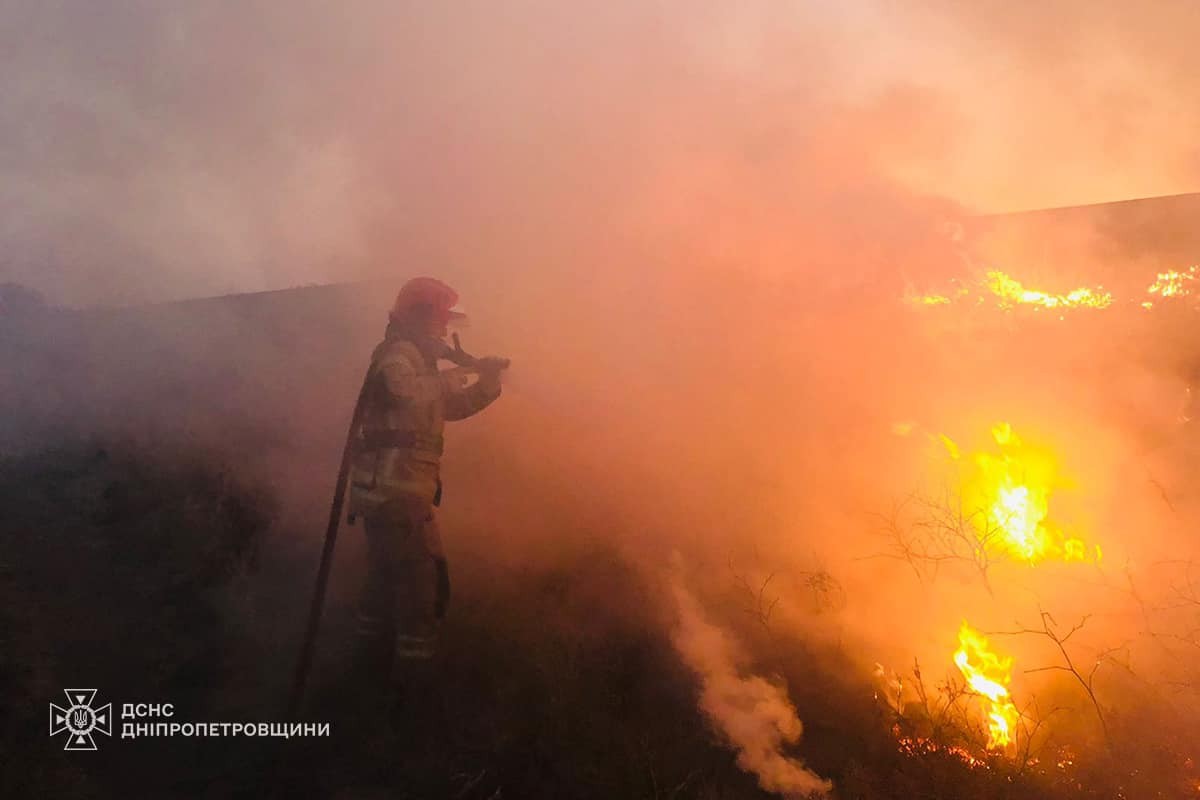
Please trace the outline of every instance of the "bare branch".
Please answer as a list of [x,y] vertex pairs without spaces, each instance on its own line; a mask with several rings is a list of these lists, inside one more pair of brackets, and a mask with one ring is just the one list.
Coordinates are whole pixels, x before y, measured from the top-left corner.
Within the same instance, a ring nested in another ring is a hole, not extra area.
[[1028,673],[1047,671],[1065,671],[1072,675],[1083,690],[1091,703],[1100,725],[1107,746],[1111,747],[1111,740],[1105,715],[1095,691],[1094,680],[1099,666],[1106,656],[1123,648],[1112,648],[1102,651],[1085,677],[1077,666],[1067,647],[1068,640],[1085,626],[1091,615],[1085,615],[1063,635],[1058,632],[1058,624],[1050,613],[1039,609],[1042,626],[1041,630],[1023,628],[1013,631],[996,632],[990,635],[1029,635],[1042,636],[1054,643],[1063,661],[1061,664],[1024,670]]

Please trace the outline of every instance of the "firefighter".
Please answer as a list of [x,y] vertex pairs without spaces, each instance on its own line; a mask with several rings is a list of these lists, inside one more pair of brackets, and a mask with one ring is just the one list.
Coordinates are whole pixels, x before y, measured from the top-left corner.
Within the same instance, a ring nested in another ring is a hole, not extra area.
[[439,370],[438,359],[466,355],[444,343],[450,325],[463,315],[456,311],[457,292],[433,278],[414,278],[400,289],[383,339],[373,352],[363,400],[361,423],[353,435],[354,453],[350,474],[350,516],[363,518],[367,543],[368,570],[358,612],[357,650],[369,685],[385,684],[400,661],[428,660],[434,653],[438,628],[447,610],[450,588],[447,564],[434,512],[441,499],[440,465],[444,422],[468,418],[491,404],[501,393],[500,375],[509,361],[493,357],[469,360],[471,365]]

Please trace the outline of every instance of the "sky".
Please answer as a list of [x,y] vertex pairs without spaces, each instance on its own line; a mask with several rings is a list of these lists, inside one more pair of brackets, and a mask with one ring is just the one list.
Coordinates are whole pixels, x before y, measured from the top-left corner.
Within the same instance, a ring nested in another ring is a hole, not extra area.
[[497,250],[534,257],[539,236],[569,252],[593,236],[608,241],[639,238],[651,249],[696,224],[712,233],[712,216],[742,215],[748,226],[705,248],[778,274],[787,264],[765,264],[806,227],[792,221],[818,204],[852,216],[860,197],[930,198],[970,213],[1087,203],[1189,191],[1200,187],[1200,156],[1194,141],[1198,59],[1191,41],[1198,14],[1194,3],[1057,2],[1024,4],[939,0],[766,2],[474,0],[439,5],[363,0],[337,5],[312,1],[197,2],[0,1],[0,242],[0,279],[29,285],[65,305],[126,304],[404,273],[403,264],[471,263]]

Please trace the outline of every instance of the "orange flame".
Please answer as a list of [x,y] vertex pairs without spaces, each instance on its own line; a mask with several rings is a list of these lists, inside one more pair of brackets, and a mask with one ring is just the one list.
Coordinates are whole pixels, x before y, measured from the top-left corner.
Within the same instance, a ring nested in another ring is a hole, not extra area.
[[1112,295],[1099,289],[1081,288],[1074,289],[1063,295],[1058,295],[1026,288],[1021,282],[998,270],[987,271],[985,285],[999,300],[1001,307],[1008,308],[1017,305],[1029,305],[1053,309],[1070,308],[1092,308],[1101,309],[1110,306],[1113,301]]
[[[1005,421],[993,427],[992,436],[999,452],[981,451],[972,454],[963,482],[962,495],[967,508],[978,511],[973,518],[975,532],[981,543],[991,551],[1006,554],[1031,563],[1053,558],[1066,561],[1100,560],[1100,548],[1090,549],[1081,539],[1066,536],[1048,520],[1050,493],[1058,478],[1054,461],[1047,453],[1025,446]],[[961,460],[960,447],[943,435],[940,439],[953,460]]]
[[[1107,308],[1114,302],[1112,294],[1099,287],[1094,289],[1085,287],[1073,289],[1063,294],[1059,294],[1028,288],[1021,282],[1001,270],[988,270],[976,284],[980,295],[994,296],[1000,309],[1009,310],[1018,306],[1032,306],[1035,310],[1042,308],[1060,310],[1085,308],[1100,309]],[[909,292],[905,299],[909,305],[921,307],[949,305],[957,300],[964,299],[972,294],[972,289],[965,285],[961,285],[953,297],[934,293],[922,295]],[[979,296],[975,302],[982,303],[985,297]]]
[[1011,743],[1015,725],[1019,714],[1009,695],[1008,685],[1011,677],[1012,658],[999,656],[990,650],[987,638],[974,630],[964,620],[958,636],[960,646],[953,656],[953,660],[965,679],[970,689],[986,699],[989,737],[988,748],[1002,748]]
[[[1019,280],[998,269],[991,269],[974,282],[979,295],[974,302],[982,303],[987,294],[997,299],[997,305],[1004,310],[1010,310],[1018,306],[1030,306],[1036,310],[1044,308],[1061,311],[1082,308],[1103,309],[1114,305],[1114,296],[1100,287],[1093,288],[1081,287],[1059,294],[1028,288]],[[1170,300],[1193,296],[1200,281],[1200,265],[1193,265],[1184,270],[1172,270],[1156,273],[1155,278],[1146,288],[1147,299],[1125,298],[1123,302],[1136,303],[1145,309],[1153,309],[1157,300]],[[905,300],[910,306],[921,307],[949,305],[970,296],[973,289],[956,281],[960,287],[953,296],[933,293],[922,295],[910,290],[905,294]]]

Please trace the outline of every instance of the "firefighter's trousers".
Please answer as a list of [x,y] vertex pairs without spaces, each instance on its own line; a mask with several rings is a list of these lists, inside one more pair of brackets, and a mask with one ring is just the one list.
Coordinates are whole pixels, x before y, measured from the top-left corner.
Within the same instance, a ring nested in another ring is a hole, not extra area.
[[367,541],[367,573],[358,613],[358,635],[360,654],[376,677],[387,679],[397,661],[430,658],[434,654],[438,630],[449,603],[449,582],[447,565],[432,507],[414,511],[399,504],[390,504],[363,518]]

